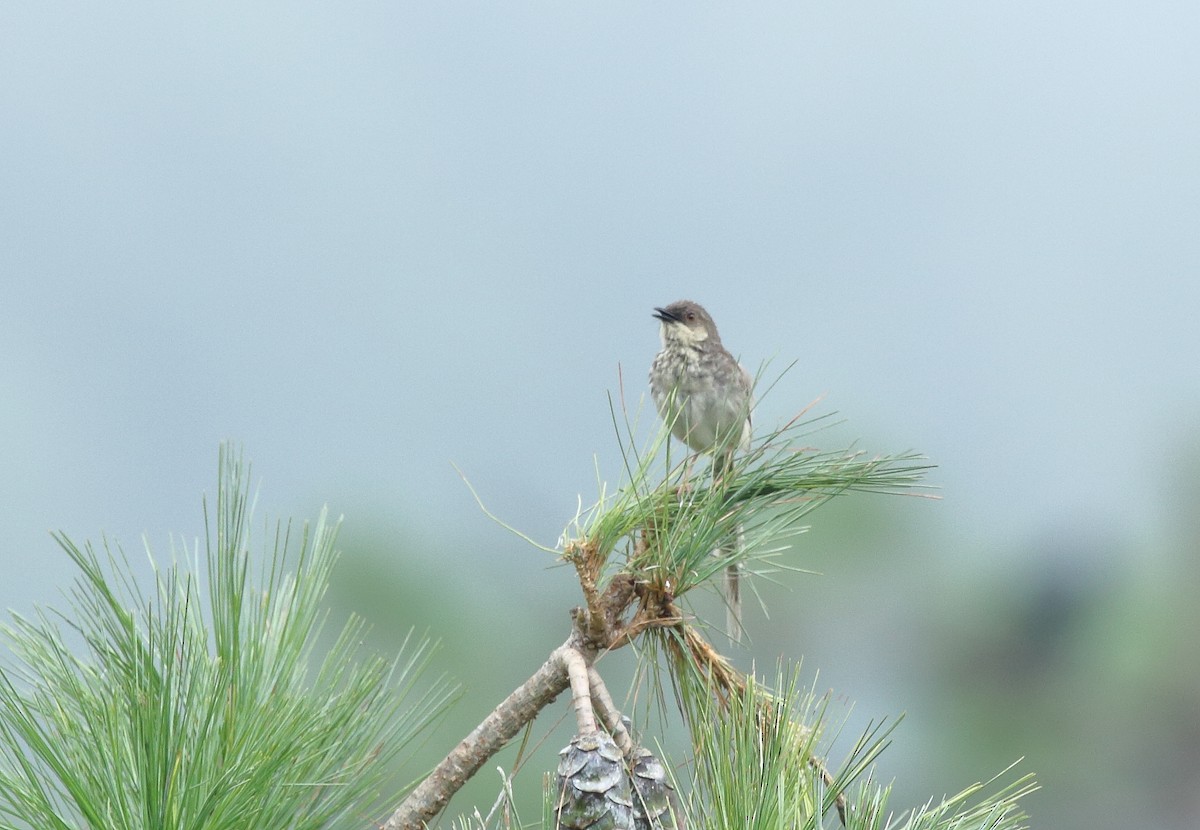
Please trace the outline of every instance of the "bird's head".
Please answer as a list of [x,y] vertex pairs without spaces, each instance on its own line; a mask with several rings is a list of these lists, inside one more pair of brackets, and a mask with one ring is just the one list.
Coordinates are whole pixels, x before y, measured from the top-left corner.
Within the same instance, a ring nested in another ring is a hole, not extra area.
[[672,343],[685,346],[697,346],[703,343],[721,343],[714,321],[705,309],[697,303],[682,299],[665,307],[655,307],[654,317],[661,321],[661,335],[664,347]]

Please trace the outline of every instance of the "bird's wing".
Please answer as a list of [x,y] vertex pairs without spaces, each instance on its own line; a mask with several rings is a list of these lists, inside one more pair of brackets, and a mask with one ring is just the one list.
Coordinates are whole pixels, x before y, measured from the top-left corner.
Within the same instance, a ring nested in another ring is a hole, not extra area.
[[752,412],[755,403],[753,395],[754,379],[753,375],[743,366],[739,363],[738,367],[741,372],[741,376],[744,388],[745,388],[748,400],[747,412],[746,413],[747,423],[752,423]]

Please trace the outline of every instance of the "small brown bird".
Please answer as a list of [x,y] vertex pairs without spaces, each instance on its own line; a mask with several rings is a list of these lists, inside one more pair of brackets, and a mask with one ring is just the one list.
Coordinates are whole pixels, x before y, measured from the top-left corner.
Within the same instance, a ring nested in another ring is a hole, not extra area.
[[[696,452],[713,455],[715,478],[720,479],[731,469],[734,452],[748,448],[750,440],[753,378],[722,345],[715,323],[705,309],[695,302],[681,300],[664,307],[656,307],[654,317],[660,320],[662,348],[654,360],[650,372],[650,387],[657,409],[675,437]],[[730,565],[726,573],[727,635],[740,642],[741,626],[741,607],[738,568]]]

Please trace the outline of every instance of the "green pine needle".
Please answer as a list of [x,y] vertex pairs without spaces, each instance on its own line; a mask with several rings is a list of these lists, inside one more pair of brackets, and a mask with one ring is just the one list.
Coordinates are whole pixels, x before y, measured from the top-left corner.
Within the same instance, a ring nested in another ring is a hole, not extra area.
[[222,449],[216,515],[210,518],[204,569],[155,565],[155,581],[148,595],[137,585],[123,550],[106,543],[101,550],[55,536],[80,572],[65,613],[38,611],[31,620],[17,616],[2,630],[13,654],[0,674],[0,826],[133,830],[362,827],[399,794],[382,791],[388,762],[445,710],[450,694],[441,681],[418,693],[413,687],[430,652],[428,643],[405,642],[396,661],[356,653],[364,627],[352,619],[323,660],[315,652],[325,614],[321,607],[334,557],[335,526],[324,516],[294,536],[290,524],[276,527],[257,579],[252,579],[246,466],[227,449]]
[[[871,456],[853,449],[833,452],[808,449],[801,440],[822,426],[827,415],[805,420],[798,419],[758,439],[750,451],[736,458],[732,471],[723,480],[715,477],[713,464],[697,462],[689,477],[686,463],[668,468],[664,476],[656,465],[669,436],[665,429],[659,432],[648,449],[635,453],[632,438],[622,439],[627,481],[613,496],[602,493],[600,501],[576,517],[563,538],[582,540],[600,561],[607,579],[622,571],[669,581],[675,597],[713,578],[731,564],[778,563],[781,539],[802,529],[806,515],[829,500],[844,493],[859,492],[931,496],[922,478],[932,467],[923,456],[911,453]],[[739,546],[725,544],[733,534],[740,534],[745,542]]]

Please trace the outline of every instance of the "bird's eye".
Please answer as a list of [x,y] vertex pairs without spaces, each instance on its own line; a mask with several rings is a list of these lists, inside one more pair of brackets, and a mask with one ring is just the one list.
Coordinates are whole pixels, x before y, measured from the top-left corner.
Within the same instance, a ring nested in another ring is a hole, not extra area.
[[686,315],[686,319],[690,321],[695,321],[696,317],[695,313],[689,311]]

